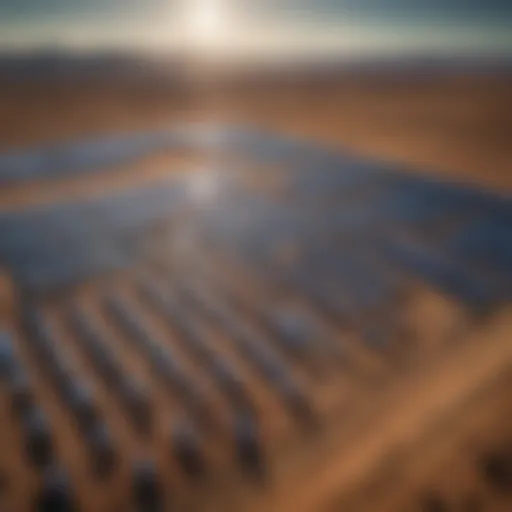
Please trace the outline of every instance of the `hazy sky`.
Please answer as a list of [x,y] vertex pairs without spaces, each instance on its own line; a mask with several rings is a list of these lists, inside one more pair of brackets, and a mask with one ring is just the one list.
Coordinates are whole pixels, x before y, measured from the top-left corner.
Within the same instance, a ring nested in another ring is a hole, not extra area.
[[24,48],[59,47],[88,50],[119,48],[165,51],[176,49],[223,56],[272,56],[309,55],[333,53],[347,55],[406,52],[438,53],[443,52],[505,52],[512,54],[512,1],[505,0],[225,0],[0,0],[0,48]]

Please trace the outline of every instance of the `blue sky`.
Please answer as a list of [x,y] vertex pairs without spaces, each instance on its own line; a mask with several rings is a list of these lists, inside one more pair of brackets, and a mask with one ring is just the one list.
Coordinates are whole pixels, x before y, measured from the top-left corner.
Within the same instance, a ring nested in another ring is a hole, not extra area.
[[170,50],[177,48],[212,49],[221,54],[260,55],[270,56],[311,53],[340,53],[350,55],[361,53],[418,51],[423,53],[459,51],[474,52],[512,51],[512,1],[502,0],[240,0],[0,0],[0,48],[19,48],[28,49],[51,46],[78,49],[105,49],[116,48]]
[[[363,16],[398,17],[410,17],[425,16],[433,18],[437,17],[495,19],[501,19],[505,16],[512,17],[512,3],[507,0],[236,0],[229,2],[234,6],[239,6],[244,10],[262,13],[270,17],[277,12],[284,13],[303,11],[318,17],[337,15],[342,16],[348,12],[356,13]],[[129,15],[138,16],[144,12],[151,18],[151,11],[157,14],[160,9],[179,4],[179,0],[0,0],[0,15],[2,20],[23,21],[45,17],[59,16],[65,19],[79,19],[85,16],[100,20],[105,14],[117,15],[122,12]]]

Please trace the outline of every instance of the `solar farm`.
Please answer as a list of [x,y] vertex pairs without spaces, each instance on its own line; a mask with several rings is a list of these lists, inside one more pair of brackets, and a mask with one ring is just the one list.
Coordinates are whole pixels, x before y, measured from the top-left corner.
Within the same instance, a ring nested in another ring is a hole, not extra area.
[[279,133],[247,125],[191,125],[180,128],[111,136],[6,152],[0,155],[0,188],[100,177],[108,166],[120,175],[132,162],[162,151],[200,154],[201,164],[195,171],[175,173],[120,190],[101,190],[93,194],[0,209],[0,264],[2,268],[0,351],[0,509],[7,511],[285,511],[510,511],[512,506],[512,197],[454,182]]

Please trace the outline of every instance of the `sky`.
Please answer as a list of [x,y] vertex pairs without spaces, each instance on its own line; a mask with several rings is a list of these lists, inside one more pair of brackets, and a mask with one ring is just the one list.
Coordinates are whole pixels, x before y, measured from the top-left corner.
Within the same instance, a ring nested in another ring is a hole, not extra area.
[[459,53],[482,54],[505,53],[512,55],[512,1],[505,0],[180,0],[0,0],[0,50],[30,50],[57,48],[76,51],[125,50],[164,52],[181,51],[218,58],[289,58],[296,56],[334,55],[351,57],[360,55],[410,53],[434,54]]

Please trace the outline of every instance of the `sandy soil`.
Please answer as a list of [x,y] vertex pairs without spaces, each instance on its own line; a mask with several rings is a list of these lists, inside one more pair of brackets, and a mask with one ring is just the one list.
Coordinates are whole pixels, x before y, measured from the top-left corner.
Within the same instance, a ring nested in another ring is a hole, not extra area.
[[366,155],[403,163],[465,181],[477,182],[498,189],[512,190],[512,77],[461,76],[441,77],[426,78],[344,78],[331,83],[258,85],[243,87],[195,86],[180,94],[159,88],[154,90],[122,86],[76,88],[72,89],[26,85],[22,87],[3,87],[0,96],[0,149],[30,145],[36,143],[118,131],[136,130],[191,120],[235,120],[269,126],[313,138]]
[[[193,120],[225,121],[230,120],[255,123],[314,138],[367,156],[395,161],[457,180],[473,182],[502,191],[512,192],[512,79],[478,76],[421,80],[348,78],[327,84],[256,85],[246,89],[235,89],[195,87],[180,96],[162,89],[137,89],[120,86],[69,90],[32,86],[5,88],[0,92],[0,148],[5,149],[104,133],[142,129]],[[322,443],[306,443],[310,450],[277,466],[277,485],[262,493],[260,487],[240,490],[245,505],[234,510],[303,511],[334,510],[373,511],[423,510],[417,498],[422,493],[448,485],[436,472],[461,464],[456,486],[444,490],[458,500],[473,477],[466,479],[464,471],[474,462],[465,463],[468,452],[459,435],[483,437],[482,449],[487,449],[487,441],[510,437],[510,418],[501,413],[510,404],[511,316],[508,310],[490,326],[468,326],[451,347],[426,341],[439,338],[435,328],[418,330],[424,339],[407,372],[398,372],[379,361],[380,367],[391,382],[389,388],[375,389],[380,399],[361,400],[359,413],[342,422],[346,427],[342,436],[335,420]],[[58,184],[23,185],[0,191],[0,207],[25,206],[43,197],[51,201],[63,196],[97,193],[106,188],[131,187],[189,165],[197,157],[162,155],[136,163],[125,173],[107,173],[103,179],[93,178]],[[73,469],[73,477],[95,510],[112,510],[111,504],[124,503],[127,498],[120,485],[114,494],[88,491],[99,488],[85,474],[85,449],[69,450],[79,445],[74,427],[54,398],[53,389],[24,347],[20,354],[38,383],[37,393],[61,428],[57,450]],[[20,503],[27,503],[27,489],[34,489],[38,478],[27,470],[17,455],[23,450],[18,429],[10,422],[0,423],[1,438],[9,440],[9,477]],[[440,326],[443,315],[458,321],[459,310],[435,296],[417,324],[426,319]],[[120,444],[131,447],[126,421],[105,392],[101,399],[119,427]],[[126,366],[148,379],[148,372],[135,357]],[[2,309],[6,322],[11,322],[11,309],[8,296]],[[90,373],[84,358],[78,357],[78,374]],[[0,412],[5,413],[8,407],[6,394],[0,389]],[[481,510],[509,510],[510,501]],[[405,493],[399,484],[408,477],[410,493]],[[495,385],[488,385],[501,375],[509,375]],[[11,287],[6,277],[0,291]],[[123,361],[130,359],[129,351],[122,351]],[[148,165],[152,172],[139,172]],[[62,343],[71,348],[69,338]],[[318,393],[319,401],[328,394]]]

